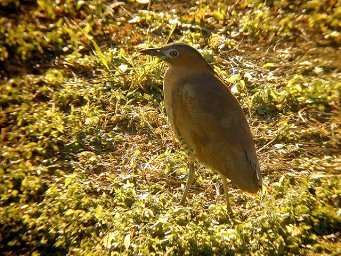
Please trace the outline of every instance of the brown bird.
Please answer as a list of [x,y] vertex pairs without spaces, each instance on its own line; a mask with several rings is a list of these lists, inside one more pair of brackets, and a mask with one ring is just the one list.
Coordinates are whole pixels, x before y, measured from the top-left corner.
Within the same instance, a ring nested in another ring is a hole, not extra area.
[[[215,73],[213,69],[205,60],[197,50],[188,45],[181,43],[172,43],[160,48],[143,49],[142,53],[158,57],[167,62],[169,67],[164,78],[164,99],[166,111],[171,126],[177,137],[190,151],[193,156],[205,165],[219,173],[223,181],[224,192],[228,210],[232,212],[229,200],[227,178],[241,189],[248,192],[255,193],[261,188],[262,180],[254,142],[245,116],[237,100]],[[181,203],[185,201],[190,186],[194,179],[194,172],[193,161],[190,165],[188,179]]]

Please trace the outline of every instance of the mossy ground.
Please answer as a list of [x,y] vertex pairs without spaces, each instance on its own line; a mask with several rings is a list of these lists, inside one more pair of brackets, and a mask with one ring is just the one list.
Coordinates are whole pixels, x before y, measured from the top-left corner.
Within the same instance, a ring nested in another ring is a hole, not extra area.
[[[0,176],[0,254],[9,255],[291,255],[340,255],[340,168],[340,98],[341,82],[340,19],[341,7],[338,1],[290,1],[280,0],[268,1],[244,0],[231,4],[227,1],[150,1],[117,2],[101,0],[81,1],[30,1],[8,0],[0,3],[0,125],[1,129]],[[197,179],[191,190],[186,207],[179,205],[187,175],[187,157],[174,137],[167,122],[162,101],[162,78],[165,66],[157,60],[139,55],[139,49],[179,40],[189,43],[198,48],[224,81],[232,83],[231,89],[243,106],[253,132],[264,178],[264,190],[256,196],[245,194],[231,184],[231,196],[235,217],[233,223],[226,212],[219,176],[199,165]]]

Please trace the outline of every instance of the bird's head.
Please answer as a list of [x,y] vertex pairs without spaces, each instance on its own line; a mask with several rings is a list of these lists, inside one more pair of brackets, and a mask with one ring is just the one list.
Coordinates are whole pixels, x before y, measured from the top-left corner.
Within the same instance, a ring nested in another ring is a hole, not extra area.
[[182,43],[171,43],[159,48],[150,48],[142,50],[141,53],[152,56],[156,56],[165,61],[171,66],[177,66],[175,67],[183,66],[187,68],[193,67],[197,68],[201,67],[212,70],[210,66],[198,51],[194,48],[186,44]]

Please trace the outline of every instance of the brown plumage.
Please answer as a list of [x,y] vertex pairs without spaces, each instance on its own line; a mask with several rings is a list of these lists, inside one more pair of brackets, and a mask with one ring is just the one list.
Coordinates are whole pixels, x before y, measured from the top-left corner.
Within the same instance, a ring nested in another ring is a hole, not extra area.
[[[143,53],[159,57],[167,62],[169,66],[164,79],[164,98],[167,115],[173,129],[177,136],[190,150],[198,160],[219,173],[223,179],[224,189],[229,210],[230,208],[228,199],[226,178],[243,190],[253,193],[257,192],[261,187],[261,176],[254,143],[246,118],[237,100],[217,76],[211,67],[195,49],[185,44],[179,43],[173,43],[160,48],[147,49],[142,51]],[[189,179],[182,201],[184,201],[193,178],[193,168],[190,168]]]

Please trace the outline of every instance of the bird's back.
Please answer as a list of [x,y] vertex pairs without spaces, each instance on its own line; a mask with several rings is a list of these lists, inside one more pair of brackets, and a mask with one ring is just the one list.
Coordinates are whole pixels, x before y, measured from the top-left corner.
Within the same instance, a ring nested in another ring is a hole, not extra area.
[[257,192],[261,185],[261,179],[255,147],[249,127],[242,110],[238,102],[235,98],[216,76],[212,72],[196,70],[192,72],[181,72],[181,70],[171,67],[166,74],[164,84],[164,94],[166,110],[170,122],[173,129],[177,135],[191,150],[199,160],[208,166],[221,173],[242,189],[251,192]]

